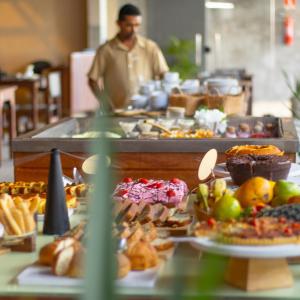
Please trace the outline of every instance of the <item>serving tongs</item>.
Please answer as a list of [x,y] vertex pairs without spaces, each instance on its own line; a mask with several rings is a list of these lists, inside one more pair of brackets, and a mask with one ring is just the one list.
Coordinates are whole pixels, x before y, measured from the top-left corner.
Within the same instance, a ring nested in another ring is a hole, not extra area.
[[157,123],[147,120],[144,121],[144,122],[165,132],[170,135],[173,133],[170,131],[170,130],[163,126]]

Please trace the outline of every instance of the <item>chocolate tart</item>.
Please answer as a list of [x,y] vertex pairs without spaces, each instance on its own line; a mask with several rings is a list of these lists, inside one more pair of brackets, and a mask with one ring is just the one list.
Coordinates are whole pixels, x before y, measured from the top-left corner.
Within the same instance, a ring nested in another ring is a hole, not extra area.
[[226,162],[226,166],[235,184],[240,185],[252,177],[258,176],[263,177],[269,180],[273,180],[286,179],[289,173],[290,168],[291,164],[290,160],[285,156],[271,155],[242,155],[240,156],[236,156],[229,158]]

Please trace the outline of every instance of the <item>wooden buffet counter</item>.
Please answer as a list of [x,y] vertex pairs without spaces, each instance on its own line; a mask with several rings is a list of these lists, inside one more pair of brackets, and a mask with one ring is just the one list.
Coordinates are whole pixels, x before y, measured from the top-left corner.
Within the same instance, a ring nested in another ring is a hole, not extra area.
[[[187,182],[190,188],[194,187],[198,184],[197,173],[197,168],[202,157],[209,149],[214,148],[219,152],[218,162],[224,162],[225,158],[224,153],[226,149],[239,144],[273,144],[285,151],[292,161],[295,161],[298,150],[298,138],[292,119],[288,118],[283,119],[268,117],[261,118],[245,117],[241,118],[228,119],[228,123],[247,122],[253,123],[259,121],[276,123],[277,129],[276,137],[270,138],[221,138],[199,139],[132,139],[126,138],[112,139],[113,152],[112,157],[112,164],[113,170],[119,177],[148,178],[154,178],[169,179],[177,176]],[[14,139],[12,144],[14,161],[15,180],[24,180],[28,181],[47,180],[50,155],[49,151],[53,148],[58,148],[63,152],[61,156],[64,173],[70,175],[74,166],[80,169],[84,158],[89,157],[93,138],[72,138],[72,135],[91,130],[93,121],[88,118],[77,119],[73,118],[67,118],[59,122],[21,136]],[[113,122],[116,129],[120,118],[114,118]],[[117,132],[121,132],[119,127]]]

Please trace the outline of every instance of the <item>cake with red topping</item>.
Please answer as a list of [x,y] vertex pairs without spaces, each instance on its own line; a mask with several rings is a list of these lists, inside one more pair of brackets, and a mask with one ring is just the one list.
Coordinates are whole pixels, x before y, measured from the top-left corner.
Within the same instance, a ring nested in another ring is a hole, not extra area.
[[125,178],[122,182],[118,184],[113,194],[113,198],[116,200],[121,200],[130,199],[132,202],[137,203],[143,202],[151,204],[160,203],[169,207],[179,207],[186,202],[187,197],[188,193],[188,188],[185,182],[177,178],[174,178],[170,180],[158,180],[142,178],[135,180],[129,178]]

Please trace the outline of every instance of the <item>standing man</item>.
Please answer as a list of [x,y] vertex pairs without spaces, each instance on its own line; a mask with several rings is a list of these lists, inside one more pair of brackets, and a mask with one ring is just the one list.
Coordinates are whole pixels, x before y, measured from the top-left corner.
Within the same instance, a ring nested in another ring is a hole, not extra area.
[[130,4],[126,4],[120,9],[117,22],[119,29],[118,34],[111,40],[99,47],[88,75],[89,81],[89,85],[93,93],[99,101],[103,91],[108,95],[109,103],[100,103],[101,106],[106,106],[110,109],[125,108],[128,104],[131,96],[137,93],[141,83],[153,79],[160,78],[164,73],[168,71],[168,67],[164,57],[160,49],[156,43],[137,34],[138,30],[141,25],[142,19],[141,13],[138,7]]

